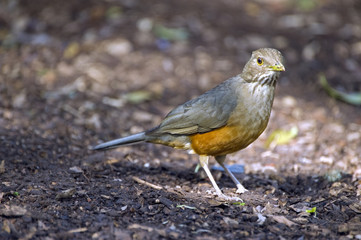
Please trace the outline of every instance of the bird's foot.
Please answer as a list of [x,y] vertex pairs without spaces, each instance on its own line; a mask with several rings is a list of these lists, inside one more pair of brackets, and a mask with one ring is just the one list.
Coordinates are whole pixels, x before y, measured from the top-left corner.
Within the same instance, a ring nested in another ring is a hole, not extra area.
[[234,197],[226,195],[222,193],[221,194],[217,194],[219,198],[220,198],[228,202],[243,202],[243,200],[242,199],[238,197]]
[[246,188],[243,188],[245,187],[241,184],[237,184],[237,189],[236,193],[242,194],[248,191]]
[[235,197],[229,196],[225,194],[220,191],[215,191],[217,192],[213,194],[215,194],[221,199],[228,202],[243,202],[243,200],[241,198],[237,197]]

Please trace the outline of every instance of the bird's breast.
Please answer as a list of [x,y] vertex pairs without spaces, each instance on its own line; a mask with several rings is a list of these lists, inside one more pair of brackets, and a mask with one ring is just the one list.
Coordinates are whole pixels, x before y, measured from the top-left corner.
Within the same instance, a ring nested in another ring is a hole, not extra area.
[[259,85],[255,86],[249,85],[249,89],[242,88],[242,92],[238,94],[238,103],[236,107],[232,112],[226,125],[222,127],[209,132],[190,136],[191,146],[194,152],[200,155],[209,155],[214,156],[223,155],[235,152],[244,148],[257,139],[267,126],[272,106],[274,93],[274,87],[269,85],[265,86]]

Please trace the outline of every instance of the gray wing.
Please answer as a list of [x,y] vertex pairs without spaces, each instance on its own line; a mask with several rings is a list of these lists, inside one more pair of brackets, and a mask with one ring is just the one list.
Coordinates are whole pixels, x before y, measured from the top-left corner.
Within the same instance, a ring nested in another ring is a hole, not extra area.
[[237,104],[237,96],[232,86],[236,77],[228,80],[200,96],[177,107],[168,114],[159,126],[151,131],[151,133],[158,134],[166,133],[173,134],[188,135],[198,133],[204,133],[223,126],[227,123],[231,113]]

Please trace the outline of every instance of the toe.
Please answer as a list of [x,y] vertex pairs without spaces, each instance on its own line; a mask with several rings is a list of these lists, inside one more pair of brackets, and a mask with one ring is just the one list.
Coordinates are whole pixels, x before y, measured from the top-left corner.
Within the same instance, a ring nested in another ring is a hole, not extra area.
[[244,185],[239,184],[238,186],[237,184],[237,189],[236,193],[237,193],[241,194],[247,192],[245,191],[249,191],[247,189],[242,186]]

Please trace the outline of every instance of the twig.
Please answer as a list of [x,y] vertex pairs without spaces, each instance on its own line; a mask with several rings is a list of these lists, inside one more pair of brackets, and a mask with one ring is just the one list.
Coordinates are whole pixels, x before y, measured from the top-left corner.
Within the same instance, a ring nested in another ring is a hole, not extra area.
[[76,117],[80,119],[84,119],[82,115],[80,114],[78,110],[67,104],[63,106],[62,109]]
[[152,188],[159,190],[163,189],[163,187],[161,186],[156,185],[145,181],[135,176],[133,176],[132,179],[141,184],[143,184]]

